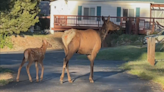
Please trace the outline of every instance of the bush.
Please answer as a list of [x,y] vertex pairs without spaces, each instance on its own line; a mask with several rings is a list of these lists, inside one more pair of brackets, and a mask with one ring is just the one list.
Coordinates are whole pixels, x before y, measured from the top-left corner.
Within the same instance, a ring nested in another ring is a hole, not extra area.
[[143,42],[144,36],[145,35],[138,35],[126,34],[122,34],[114,33],[109,35],[108,35],[105,40],[108,45],[108,46],[112,46],[125,45],[141,45],[141,47]]
[[4,48],[6,46],[10,48],[10,49],[13,48],[13,43],[12,45],[11,38],[10,37],[2,34],[0,34],[0,48]]

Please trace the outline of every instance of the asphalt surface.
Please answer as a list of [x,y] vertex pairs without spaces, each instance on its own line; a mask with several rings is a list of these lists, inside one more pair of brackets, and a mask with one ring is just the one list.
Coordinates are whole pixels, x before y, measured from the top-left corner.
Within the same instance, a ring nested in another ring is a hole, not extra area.
[[[27,62],[24,66],[21,71],[20,76],[20,82],[16,82],[15,80],[17,72],[17,70],[20,64],[23,57],[23,52],[5,53],[1,53],[0,56],[0,67],[8,68],[12,69],[15,73],[14,74],[14,81],[8,84],[9,85],[1,86],[0,88],[0,92],[163,92],[161,86],[155,83],[145,80],[143,80],[135,76],[128,74],[124,71],[118,68],[121,64],[125,63],[125,61],[113,61],[95,60],[94,71],[94,83],[90,83],[89,81],[90,65],[90,61],[88,60],[79,60],[76,58],[78,54],[74,55],[69,62],[69,71],[71,76],[73,80],[73,83],[69,83],[67,80],[67,75],[65,71],[64,83],[60,85],[60,81],[59,81],[62,70],[63,59],[64,57],[64,52],[62,51],[48,51],[44,60],[44,65],[45,69],[44,74],[43,81],[39,82],[36,82],[35,77],[36,73],[35,66],[33,63],[30,69],[30,72],[33,79],[33,83],[29,82],[25,67],[27,64]],[[39,75],[40,77],[41,68],[39,68]]]

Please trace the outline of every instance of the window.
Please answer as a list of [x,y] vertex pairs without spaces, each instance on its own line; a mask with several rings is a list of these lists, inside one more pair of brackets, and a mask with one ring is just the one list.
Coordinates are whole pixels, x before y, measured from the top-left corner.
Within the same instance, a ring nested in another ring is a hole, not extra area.
[[134,17],[134,9],[129,9],[129,15],[127,16],[131,17]]
[[123,17],[128,17],[128,9],[123,9]]
[[84,11],[83,15],[85,16],[83,19],[89,20],[88,19],[92,20],[96,19],[93,17],[85,17],[87,16],[95,16],[95,8],[93,7],[88,8],[90,7],[84,7],[84,10],[83,13]]
[[123,17],[134,17],[134,9],[123,9]]

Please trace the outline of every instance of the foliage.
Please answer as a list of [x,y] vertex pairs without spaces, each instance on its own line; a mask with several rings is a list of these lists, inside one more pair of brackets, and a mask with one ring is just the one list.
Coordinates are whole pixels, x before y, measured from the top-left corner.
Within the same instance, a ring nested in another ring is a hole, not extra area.
[[[29,27],[36,24],[39,20],[37,16],[37,15],[39,11],[39,9],[37,5],[38,5],[38,1],[36,0],[4,0],[3,3],[5,4],[9,4],[7,8],[7,6],[4,6],[8,9],[3,10],[3,8],[0,8],[0,34],[4,34],[7,35],[15,33],[13,34],[19,34],[21,32],[25,32],[29,30],[27,29],[31,28]],[[3,7],[2,5],[1,7]]]
[[128,45],[142,45],[143,40],[144,36],[145,35],[138,35],[124,34],[113,33],[113,34],[108,35],[105,40],[107,42],[108,46],[113,46]]
[[0,48],[4,48],[6,46],[10,48],[10,49],[13,48],[13,45],[11,41],[11,38],[6,35],[0,34]]

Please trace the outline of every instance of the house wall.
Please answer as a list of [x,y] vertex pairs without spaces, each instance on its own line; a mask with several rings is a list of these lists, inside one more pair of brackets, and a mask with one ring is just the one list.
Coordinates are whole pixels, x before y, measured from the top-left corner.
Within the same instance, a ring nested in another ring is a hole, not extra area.
[[[121,7],[121,16],[123,16],[123,9],[134,9],[134,18],[136,15],[136,8],[139,7],[140,9],[140,17],[150,17],[150,2],[145,3],[141,2],[133,2],[135,3],[125,2],[116,1],[110,2],[90,2],[74,1],[68,1],[68,2],[67,6],[64,1],[53,1],[55,2],[51,2],[51,28],[55,27],[54,26],[54,16],[52,15],[78,15],[78,6],[82,6],[82,16],[84,11],[84,7],[95,7],[95,16],[97,16],[97,6],[101,6],[101,16],[117,16],[117,7]],[[118,24],[120,23],[115,21],[117,20],[112,20],[116,23]]]

